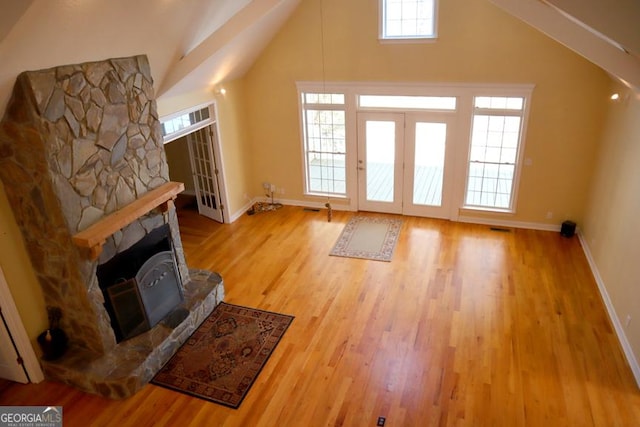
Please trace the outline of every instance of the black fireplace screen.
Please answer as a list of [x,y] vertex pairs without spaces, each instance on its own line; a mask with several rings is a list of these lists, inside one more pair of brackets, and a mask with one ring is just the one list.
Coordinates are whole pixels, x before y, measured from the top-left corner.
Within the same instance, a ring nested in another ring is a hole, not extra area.
[[97,273],[99,283],[105,297],[105,306],[110,316],[112,326],[118,342],[135,336],[152,328],[183,301],[182,289],[179,282],[175,260],[170,238],[170,230],[168,224],[154,230],[130,248],[120,253],[107,262],[98,266]]

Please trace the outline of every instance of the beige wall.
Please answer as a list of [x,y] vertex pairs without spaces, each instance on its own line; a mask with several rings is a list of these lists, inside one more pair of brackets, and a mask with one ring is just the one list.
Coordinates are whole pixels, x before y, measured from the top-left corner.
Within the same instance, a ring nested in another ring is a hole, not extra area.
[[[640,358],[640,229],[638,222],[640,211],[640,129],[640,101],[619,86],[611,89],[630,97],[617,103],[611,102],[594,173],[588,207],[582,231],[586,243],[627,340],[635,355],[636,369]],[[627,315],[631,315],[632,319],[628,327],[625,326]]]
[[[484,0],[450,0],[440,2],[439,39],[434,43],[410,44],[382,44],[377,41],[378,21],[377,2],[368,0],[324,0],[324,29],[325,75],[327,81],[435,82],[500,83],[534,83],[535,87],[524,156],[530,158],[534,164],[523,169],[517,213],[513,215],[488,215],[493,218],[532,223],[558,224],[568,217],[581,222],[586,200],[587,188],[604,111],[609,78],[602,70]],[[304,200],[298,110],[295,81],[322,80],[320,0],[305,0],[245,77],[254,175],[253,192],[260,194],[262,181],[267,180],[287,189],[286,199]],[[549,210],[555,214],[551,220],[544,218]]]
[[48,323],[43,294],[30,262],[21,233],[16,223],[3,186],[0,183],[0,265],[4,274],[11,293],[26,331],[35,348],[37,348],[36,341],[37,335],[48,327]]
[[[170,111],[178,111],[196,105],[215,102],[218,125],[221,153],[227,196],[227,209],[231,216],[242,214],[253,196],[249,184],[251,177],[250,161],[251,155],[246,138],[247,120],[245,110],[244,89],[243,80],[234,80],[218,87],[226,90],[225,94],[209,94],[208,97],[193,93],[189,96],[164,100],[161,104]],[[194,188],[185,137],[165,145],[172,180],[177,180],[185,183],[186,190],[194,191]]]
[[194,193],[195,191],[191,170],[190,160],[186,137],[183,137],[164,145],[169,171],[170,180],[184,183],[186,193]]
[[245,90],[243,79],[225,83],[226,94],[217,96],[216,102],[222,150],[222,162],[224,166],[224,172],[227,191],[228,205],[227,210],[232,215],[241,215],[246,209],[252,197],[256,196],[250,184],[252,180],[251,159],[253,154],[248,143],[247,131],[252,126],[246,112]]

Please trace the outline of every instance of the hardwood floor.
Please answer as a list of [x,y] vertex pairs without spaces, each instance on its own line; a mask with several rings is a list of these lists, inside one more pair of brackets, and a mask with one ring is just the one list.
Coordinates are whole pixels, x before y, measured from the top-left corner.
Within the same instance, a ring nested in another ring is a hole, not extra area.
[[375,426],[379,416],[386,417],[386,426],[640,426],[640,393],[620,348],[577,238],[567,239],[556,233],[525,230],[492,231],[488,227],[406,216],[392,263],[327,256],[344,225],[354,213],[334,211],[331,224],[323,212],[309,212],[293,206],[245,217],[229,225],[220,225],[186,210],[178,215],[189,266],[219,271],[224,277],[227,302],[295,315],[295,319],[238,411],[150,385],[128,400],[114,401],[86,394],[57,383],[14,385],[0,392],[1,405],[64,405],[64,427],[77,426]]

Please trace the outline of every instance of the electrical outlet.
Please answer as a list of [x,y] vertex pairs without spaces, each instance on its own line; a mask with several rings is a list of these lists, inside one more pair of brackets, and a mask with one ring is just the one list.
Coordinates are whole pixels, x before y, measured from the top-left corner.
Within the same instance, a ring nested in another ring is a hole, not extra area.
[[552,219],[553,217],[553,213],[550,211],[549,210],[546,214],[546,219]]
[[631,315],[627,314],[629,315],[626,316],[625,327],[629,327],[630,324],[632,319]]
[[285,190],[284,188],[280,188],[279,191],[280,194],[283,195],[285,194]]

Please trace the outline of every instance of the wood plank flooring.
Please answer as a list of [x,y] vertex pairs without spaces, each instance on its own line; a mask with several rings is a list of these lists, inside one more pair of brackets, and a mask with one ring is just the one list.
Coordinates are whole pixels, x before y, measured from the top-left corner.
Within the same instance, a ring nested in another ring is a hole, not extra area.
[[491,231],[488,227],[406,216],[392,263],[327,256],[345,224],[354,213],[334,211],[330,224],[324,212],[309,212],[293,206],[241,218],[231,225],[221,225],[186,211],[178,215],[189,266],[220,271],[224,279],[228,302],[294,315],[292,324],[239,409],[234,410],[149,384],[129,400],[115,401],[85,394],[58,383],[14,385],[0,391],[1,405],[64,405],[64,426],[375,426],[378,417],[385,417],[387,426],[640,426],[640,393],[617,341],[577,238],[565,239],[557,233],[525,230]]

